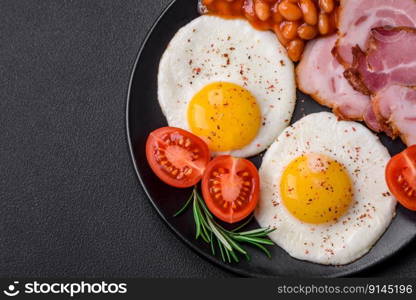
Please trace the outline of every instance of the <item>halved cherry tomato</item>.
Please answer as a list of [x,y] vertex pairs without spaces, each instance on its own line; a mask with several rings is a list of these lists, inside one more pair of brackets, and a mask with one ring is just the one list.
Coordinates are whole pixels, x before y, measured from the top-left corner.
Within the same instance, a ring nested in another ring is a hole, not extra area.
[[210,159],[210,153],[207,144],[200,138],[191,133],[181,129],[172,127],[163,127],[151,132],[148,137],[146,145],[146,156],[149,164],[155,174],[163,181],[169,185],[180,188],[184,188],[192,186],[199,182],[203,175],[206,167]]
[[202,180],[202,189],[203,197],[209,209],[215,216],[224,221],[230,223],[235,223],[245,218],[253,212],[258,202],[259,196],[259,175],[257,169],[254,164],[247,160],[226,155],[227,156],[219,156],[212,160],[208,165]]
[[411,210],[416,211],[416,145],[413,145],[392,158],[387,165],[386,170],[386,181],[391,192],[403,206]]

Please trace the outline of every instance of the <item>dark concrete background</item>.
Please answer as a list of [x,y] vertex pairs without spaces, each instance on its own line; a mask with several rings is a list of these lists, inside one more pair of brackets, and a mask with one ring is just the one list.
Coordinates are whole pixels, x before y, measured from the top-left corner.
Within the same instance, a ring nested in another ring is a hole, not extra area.
[[[125,104],[129,78],[137,52],[146,33],[169,0],[85,0],[71,1],[27,0],[1,0],[0,5],[0,276],[73,277],[223,277],[235,276],[205,261],[179,241],[158,216],[143,192],[134,172],[128,150],[125,131]],[[396,256],[382,264],[361,274],[367,276],[416,277],[416,243],[414,242]]]

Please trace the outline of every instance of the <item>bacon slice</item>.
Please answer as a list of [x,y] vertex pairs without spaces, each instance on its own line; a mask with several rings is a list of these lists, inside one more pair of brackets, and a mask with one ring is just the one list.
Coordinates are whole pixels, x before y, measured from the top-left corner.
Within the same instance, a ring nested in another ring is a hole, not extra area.
[[347,68],[351,66],[353,59],[352,48],[358,45],[363,50],[367,50],[367,42],[371,33],[371,29],[377,27],[386,26],[399,27],[397,26],[416,27],[416,2],[413,0],[341,0],[338,23],[339,37],[334,52],[339,62],[343,64]]
[[383,131],[392,137],[401,136],[404,142],[408,144],[416,143],[416,37],[416,29],[407,27],[399,27],[390,29],[382,28],[378,28],[372,29],[372,34],[369,39],[368,43],[368,49],[365,53],[357,46],[353,48],[353,54],[354,58],[352,67],[346,70],[345,75],[351,84],[355,89],[372,95],[372,106],[374,111]]
[[317,39],[309,42],[306,47],[301,60],[296,69],[297,84],[299,89],[303,92],[312,96],[312,98],[321,104],[332,108],[335,114],[342,119],[355,120],[360,120],[367,119],[373,123],[375,119],[371,111],[370,98],[353,89],[343,75],[344,69],[330,53],[334,46],[337,36],[333,35],[331,36]]
[[373,106],[380,121],[382,121],[384,126],[390,129],[389,134],[393,137],[400,136],[401,138],[408,146],[416,144],[416,90],[415,88],[392,85],[378,92],[373,98]]
[[379,91],[390,85],[412,86],[416,86],[416,29],[407,27],[399,27],[388,29],[381,27],[372,29],[372,34],[368,42],[368,49],[365,54],[358,46],[353,48],[353,54],[354,56],[352,68],[348,69],[345,74],[347,78],[355,89],[365,93],[375,94]]

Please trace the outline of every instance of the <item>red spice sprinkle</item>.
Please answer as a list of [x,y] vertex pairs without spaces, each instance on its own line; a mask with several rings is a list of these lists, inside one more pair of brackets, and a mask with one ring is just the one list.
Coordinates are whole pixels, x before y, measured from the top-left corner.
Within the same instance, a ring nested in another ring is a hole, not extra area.
[[332,255],[334,255],[334,251],[331,249],[326,249],[324,250]]

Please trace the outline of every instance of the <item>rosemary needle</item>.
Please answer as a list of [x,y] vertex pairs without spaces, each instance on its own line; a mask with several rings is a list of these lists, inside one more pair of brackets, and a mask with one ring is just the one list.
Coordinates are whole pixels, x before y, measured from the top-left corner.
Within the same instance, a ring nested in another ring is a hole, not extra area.
[[225,262],[231,263],[232,261],[239,262],[238,254],[244,255],[247,260],[251,259],[247,252],[240,243],[245,243],[256,247],[263,251],[268,257],[271,257],[270,251],[264,245],[275,245],[268,237],[268,234],[275,230],[271,228],[260,228],[243,232],[239,231],[245,227],[252,219],[251,216],[245,223],[231,231],[227,230],[217,223],[211,213],[206,206],[204,201],[198,192],[197,187],[195,185],[191,195],[182,208],[175,213],[174,218],[183,213],[192,202],[192,209],[196,232],[196,240],[200,237],[208,244],[210,244],[212,255],[216,256],[216,243],[220,254],[221,259]]

